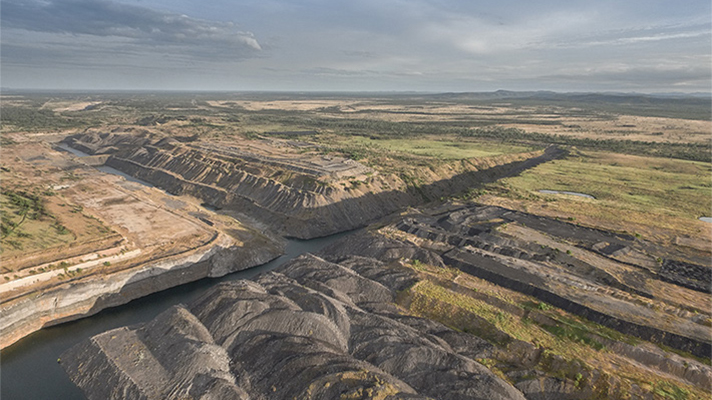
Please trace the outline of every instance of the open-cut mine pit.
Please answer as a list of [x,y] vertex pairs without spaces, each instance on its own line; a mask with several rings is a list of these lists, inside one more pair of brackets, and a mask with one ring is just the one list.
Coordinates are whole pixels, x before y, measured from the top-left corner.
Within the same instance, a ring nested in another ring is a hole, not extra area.
[[417,188],[410,187],[403,177],[393,174],[379,174],[353,160],[320,155],[316,146],[301,146],[295,141],[262,140],[231,145],[185,143],[144,132],[94,133],[72,135],[64,141],[71,146],[95,155],[109,155],[106,161],[108,165],[176,194],[190,194],[215,207],[235,210],[263,222],[282,234],[303,239],[323,236],[363,226],[402,208],[462,192],[473,186],[504,177],[564,155],[564,151],[555,147],[540,151],[481,159],[464,160],[444,165],[425,178]]
[[[103,399],[568,399],[675,400],[708,398],[712,388],[712,270],[709,215],[709,147],[700,135],[709,124],[709,106],[700,100],[644,99],[628,104],[596,94],[593,102],[575,95],[548,94],[542,98],[499,92],[488,95],[467,94],[371,96],[256,94],[33,96],[6,97],[0,165],[1,193],[0,345],[3,349],[3,397],[49,397]],[[26,383],[40,375],[55,383],[37,390]],[[29,355],[41,341],[39,355]]]
[[[591,248],[603,241],[632,253],[645,246],[624,235],[587,229],[493,207],[453,206],[411,215],[377,231],[361,233],[332,245],[317,255],[305,255],[251,281],[243,280],[217,286],[191,305],[172,308],[147,324],[109,331],[84,342],[62,355],[63,367],[91,399],[200,396],[241,399],[337,398],[348,395],[382,398],[534,399],[623,398],[626,394],[645,395],[634,379],[660,377],[708,391],[712,384],[712,367],[634,340],[636,336],[705,356],[710,344],[705,334],[710,320],[701,293],[661,281],[654,270],[618,261],[618,255]],[[599,258],[619,265],[618,271],[609,274],[588,263]],[[576,232],[566,243],[555,235]],[[527,223],[529,232],[517,229]],[[558,239],[559,250],[550,246]],[[679,294],[657,292],[658,288]]]
[[[133,299],[208,276],[216,276],[262,264],[280,254],[282,244],[233,219],[218,215],[199,206],[195,200],[175,198],[163,192],[117,176],[101,172],[61,149],[54,150],[46,143],[33,142],[17,145],[14,152],[16,159],[3,159],[3,195],[21,207],[30,199],[36,199],[41,211],[18,220],[13,228],[24,233],[4,252],[0,288],[2,298],[0,331],[2,348],[43,327],[93,314],[105,308],[126,303]],[[42,242],[55,238],[53,242]]]

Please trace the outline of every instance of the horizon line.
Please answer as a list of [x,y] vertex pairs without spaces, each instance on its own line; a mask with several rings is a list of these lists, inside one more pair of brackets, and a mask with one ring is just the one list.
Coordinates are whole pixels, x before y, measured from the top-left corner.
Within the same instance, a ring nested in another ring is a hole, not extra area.
[[712,97],[712,91],[708,92],[701,91],[687,92],[675,91],[653,92],[627,91],[597,91],[593,90],[587,91],[574,90],[570,91],[559,91],[546,89],[528,90],[517,90],[501,89],[486,91],[438,91],[416,90],[385,90],[381,91],[365,90],[303,90],[237,89],[72,89],[50,88],[22,88],[0,87],[0,96],[6,92],[28,92],[41,93],[45,92],[60,93],[206,93],[218,93],[222,94],[235,93],[258,93],[281,94],[387,94],[442,95],[451,94],[455,95],[508,93],[517,94],[561,94],[565,95],[588,94],[657,96],[675,95],[680,96],[707,96]]

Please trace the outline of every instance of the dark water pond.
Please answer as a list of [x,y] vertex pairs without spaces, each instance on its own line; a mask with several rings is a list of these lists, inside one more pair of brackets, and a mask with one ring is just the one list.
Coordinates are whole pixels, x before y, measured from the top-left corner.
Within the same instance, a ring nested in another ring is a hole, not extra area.
[[208,278],[153,294],[133,301],[125,305],[105,310],[91,317],[40,330],[23,339],[0,353],[0,400],[35,400],[60,399],[64,400],[85,399],[81,391],[73,385],[57,361],[61,353],[75,344],[94,335],[113,328],[149,321],[163,311],[176,304],[188,304],[218,282],[250,278],[261,272],[272,270],[287,261],[304,253],[317,251],[323,247],[353,232],[347,232],[322,238],[307,240],[288,240],[286,254],[275,260],[264,265],[215,279]]
[[549,194],[563,194],[577,196],[591,199],[595,199],[595,197],[588,194],[576,192],[566,191],[546,190],[539,190],[540,193]]

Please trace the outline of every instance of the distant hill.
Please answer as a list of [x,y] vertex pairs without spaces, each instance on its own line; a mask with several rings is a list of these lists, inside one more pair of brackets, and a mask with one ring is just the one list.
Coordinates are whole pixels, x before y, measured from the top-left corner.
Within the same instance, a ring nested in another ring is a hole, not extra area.
[[494,92],[453,92],[434,94],[427,96],[431,98],[471,100],[522,99],[553,100],[571,100],[591,102],[626,103],[646,103],[660,101],[665,101],[673,99],[678,100],[683,100],[705,101],[709,103],[712,99],[712,93],[705,93],[699,92],[687,94],[685,93],[669,93],[653,94],[631,93],[603,92],[577,92],[565,93],[549,91],[517,91],[499,90]]

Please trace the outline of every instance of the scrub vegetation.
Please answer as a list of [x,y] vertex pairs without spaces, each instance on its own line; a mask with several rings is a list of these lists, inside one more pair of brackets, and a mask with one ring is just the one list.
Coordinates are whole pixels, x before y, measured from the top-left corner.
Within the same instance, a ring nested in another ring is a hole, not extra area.
[[[535,209],[546,214],[563,218],[573,218],[577,221],[640,234],[648,237],[661,234],[661,230],[674,234],[699,236],[704,234],[706,225],[697,219],[703,216],[708,216],[712,207],[712,185],[709,178],[712,172],[710,163],[652,157],[635,156],[608,152],[586,151],[574,151],[565,159],[552,161],[526,171],[519,176],[504,179],[486,187],[487,196],[479,197],[481,201],[494,204],[515,204],[521,208]],[[592,195],[595,200],[572,196],[540,193],[540,190],[574,191]]]
[[[489,94],[394,95],[345,94],[270,94],[186,93],[74,95],[40,94],[4,95],[2,122],[3,141],[21,140],[24,132],[54,129],[70,134],[90,127],[127,128],[162,133],[188,141],[229,141],[286,139],[316,144],[324,155],[342,154],[381,172],[415,178],[423,168],[435,168],[454,161],[539,150],[553,144],[570,150],[568,158],[539,166],[520,175],[471,192],[468,198],[570,218],[592,225],[626,225],[619,230],[641,230],[640,234],[655,235],[651,230],[662,229],[677,234],[698,236],[705,227],[695,221],[711,209],[709,176],[711,168],[712,144],[709,140],[711,99],[594,94],[578,95],[500,92]],[[538,193],[543,189],[582,192],[596,197],[594,201]]]
[[[517,357],[526,358],[524,354],[530,354],[534,368],[556,378],[573,382],[576,388],[590,393],[588,398],[602,399],[611,398],[629,398],[633,386],[654,393],[656,399],[700,399],[706,396],[703,389],[673,379],[656,377],[652,382],[649,369],[616,354],[610,347],[617,343],[634,346],[641,343],[640,339],[626,335],[582,318],[523,294],[511,291],[452,269],[431,266],[415,260],[407,265],[417,271],[423,280],[399,295],[396,301],[412,314],[438,321],[454,329],[481,337],[507,351],[495,351],[492,357],[478,360],[501,377],[515,384],[518,380],[512,378],[514,370],[532,368],[532,365],[523,366]],[[535,346],[525,345],[530,350],[521,350],[522,341]],[[520,380],[532,379],[532,376],[523,375]],[[698,359],[706,364],[710,360]],[[696,358],[686,353],[687,358]]]

